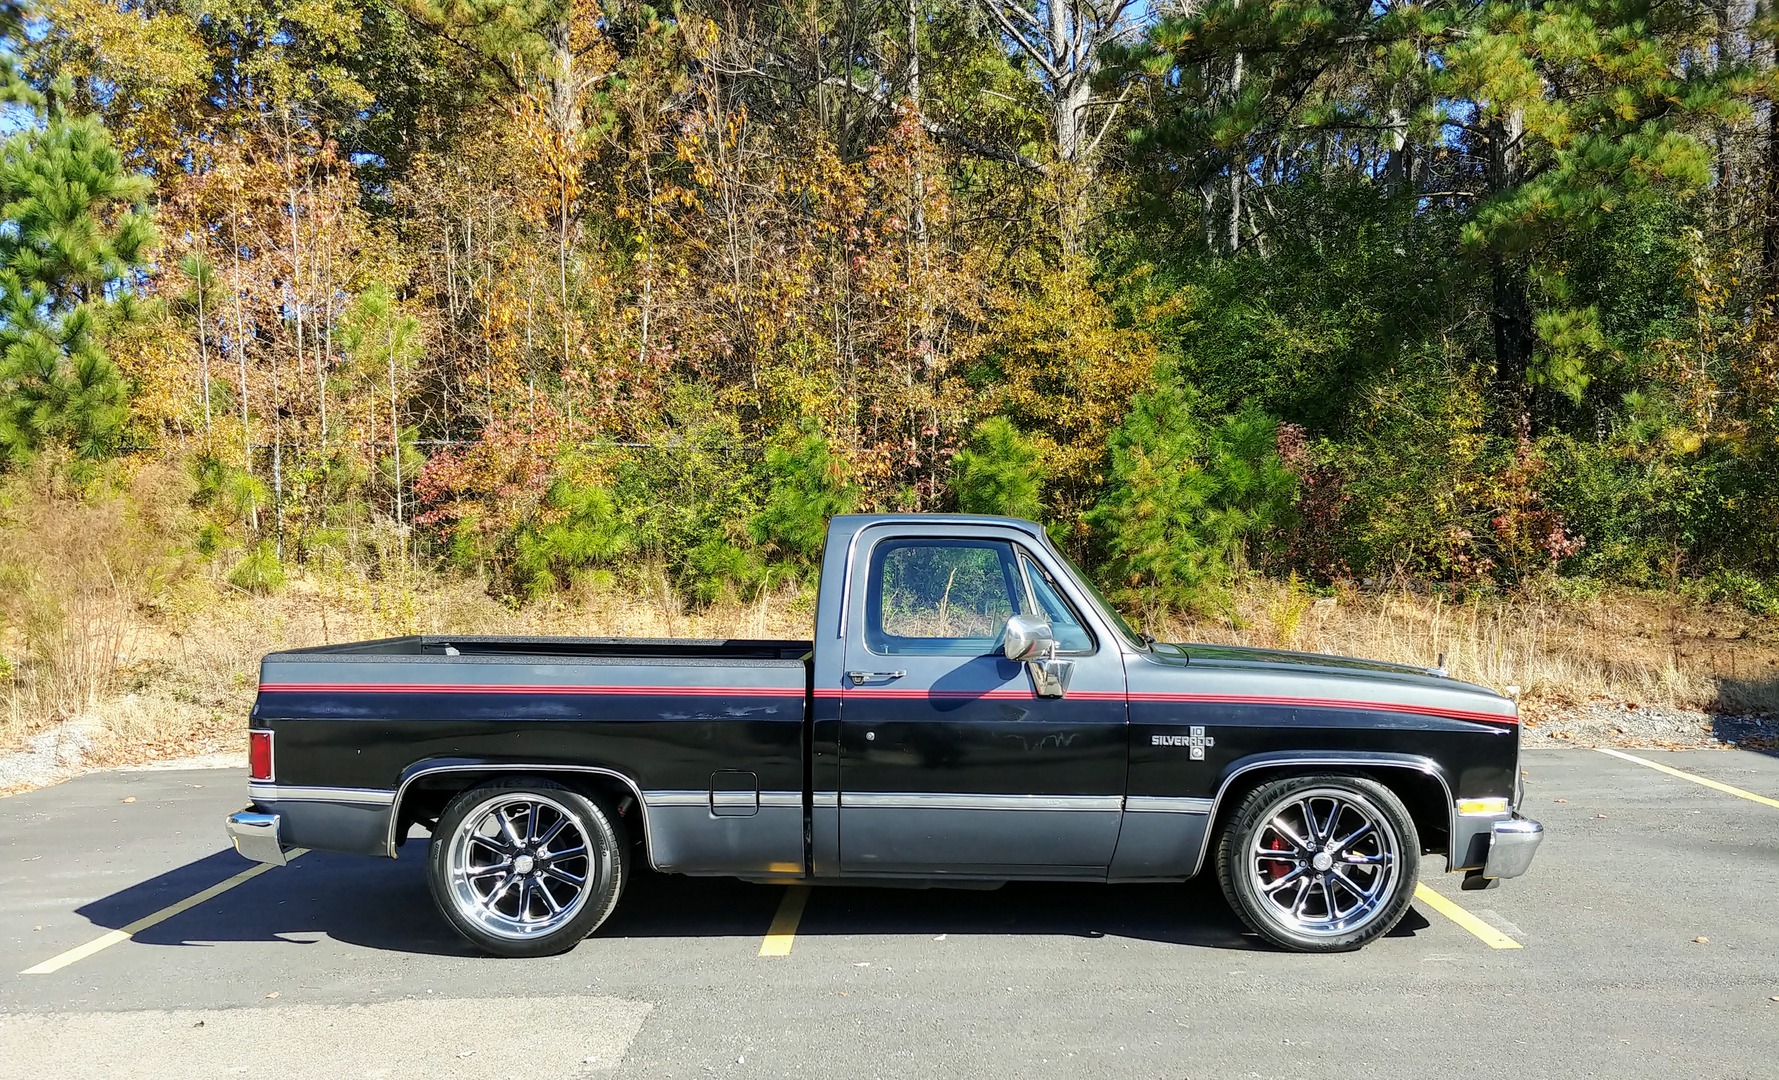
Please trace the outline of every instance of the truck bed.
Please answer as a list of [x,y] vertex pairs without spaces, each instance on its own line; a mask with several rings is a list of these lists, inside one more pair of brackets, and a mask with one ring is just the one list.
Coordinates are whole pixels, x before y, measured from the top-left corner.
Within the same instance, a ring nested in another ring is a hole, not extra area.
[[[292,844],[330,843],[334,850],[393,853],[411,822],[428,820],[443,806],[433,778],[456,775],[465,761],[482,763],[490,777],[521,763],[534,770],[587,771],[618,779],[659,833],[649,847],[653,864],[663,870],[769,876],[800,873],[804,863],[803,817],[810,641],[558,638],[417,635],[272,653],[264,658],[252,723],[272,731],[276,782],[255,786],[255,801],[276,811],[295,800],[307,803],[304,812],[290,817]],[[404,791],[399,817],[390,808]]]
[[542,637],[511,637],[468,635],[413,635],[367,641],[288,650],[273,655],[311,657],[376,656],[380,657],[461,656],[488,657],[615,658],[734,661],[739,660],[799,661],[807,659],[812,650],[811,641],[756,639],[673,639]]

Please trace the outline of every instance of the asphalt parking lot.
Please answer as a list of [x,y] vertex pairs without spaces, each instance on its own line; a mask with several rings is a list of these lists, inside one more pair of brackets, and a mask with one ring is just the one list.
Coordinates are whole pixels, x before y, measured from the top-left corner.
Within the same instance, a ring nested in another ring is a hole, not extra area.
[[0,1078],[128,1075],[138,1077],[996,1076],[1037,1077],[1779,1077],[1779,758],[1738,751],[1635,752],[1714,787],[1602,751],[1528,751],[1526,809],[1549,829],[1533,873],[1494,891],[1462,893],[1436,857],[1424,865],[1425,892],[1393,935],[1356,954],[1315,958],[1270,951],[1245,934],[1210,882],[1173,886],[1016,885],[990,892],[771,887],[641,874],[611,922],[570,955],[537,961],[473,956],[432,910],[415,844],[397,862],[313,853],[260,873],[226,847],[220,819],[244,803],[244,779],[231,771],[131,772],[94,775],[0,801]]

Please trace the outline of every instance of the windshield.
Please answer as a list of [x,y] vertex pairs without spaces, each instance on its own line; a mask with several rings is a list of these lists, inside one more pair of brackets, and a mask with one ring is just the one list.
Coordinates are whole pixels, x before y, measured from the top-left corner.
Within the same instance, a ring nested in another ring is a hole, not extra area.
[[1149,649],[1149,641],[1130,625],[1100,592],[1089,577],[1045,535],[1044,542],[1050,553],[1057,558],[1079,584],[1106,620],[1126,641],[1133,648],[1145,651]]

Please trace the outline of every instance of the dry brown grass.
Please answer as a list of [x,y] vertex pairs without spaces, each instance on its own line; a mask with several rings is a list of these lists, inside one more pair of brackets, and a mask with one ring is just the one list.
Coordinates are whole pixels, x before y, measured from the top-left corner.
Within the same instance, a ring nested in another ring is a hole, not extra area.
[[161,589],[179,573],[179,560],[167,538],[179,503],[164,471],[151,467],[132,477],[126,491],[107,498],[81,499],[59,490],[50,470],[10,487],[0,524],[0,658],[4,658],[0,739],[17,740],[50,723],[83,714],[116,696],[122,679],[122,663]]
[[1681,598],[1619,591],[1581,600],[1533,592],[1506,599],[1478,599],[1455,603],[1440,596],[1400,592],[1312,597],[1293,583],[1256,582],[1235,593],[1224,618],[1179,620],[1152,632],[1164,638],[1295,649],[1432,666],[1442,657],[1453,676],[1501,689],[1515,686],[1530,705],[1577,702],[1595,698],[1695,709],[1779,713],[1779,620],[1758,618],[1729,605],[1704,605]]

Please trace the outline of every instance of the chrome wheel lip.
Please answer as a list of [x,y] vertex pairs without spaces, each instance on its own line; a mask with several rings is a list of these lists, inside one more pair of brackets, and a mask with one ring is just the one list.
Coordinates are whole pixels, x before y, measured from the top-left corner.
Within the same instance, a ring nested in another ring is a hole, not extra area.
[[[562,801],[540,792],[507,792],[489,796],[470,809],[448,839],[445,868],[450,901],[460,916],[491,936],[514,941],[534,940],[559,930],[580,914],[594,890],[601,868],[584,821]],[[523,836],[512,812],[523,812]],[[500,910],[510,904],[513,914]],[[536,909],[539,917],[526,917]]]
[[[1403,872],[1401,835],[1379,806],[1362,793],[1346,787],[1325,786],[1288,793],[1268,804],[1247,846],[1244,873],[1256,896],[1255,910],[1289,934],[1312,938],[1330,938],[1351,934],[1375,922],[1389,906]],[[1269,838],[1290,845],[1283,850],[1268,845]]]

